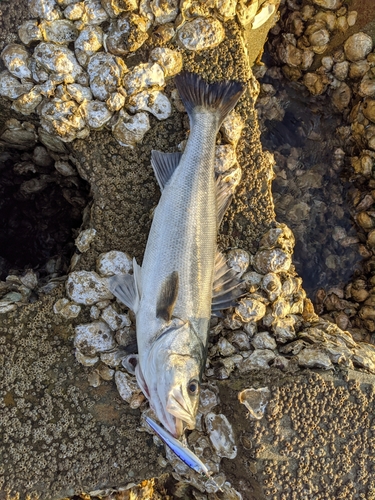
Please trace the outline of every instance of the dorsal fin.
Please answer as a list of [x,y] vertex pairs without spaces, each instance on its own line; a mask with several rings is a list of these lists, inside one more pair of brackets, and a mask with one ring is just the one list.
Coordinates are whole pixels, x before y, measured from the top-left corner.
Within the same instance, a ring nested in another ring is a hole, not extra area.
[[165,280],[160,289],[156,309],[156,317],[164,320],[168,322],[171,321],[172,316],[174,307],[177,300],[179,283],[179,277],[177,271],[173,271]]
[[221,224],[223,217],[231,202],[233,197],[232,186],[228,183],[223,181],[223,176],[219,175],[216,180],[217,198],[217,209],[218,213],[217,217],[218,221],[218,227]]
[[128,274],[118,275],[111,277],[108,282],[110,291],[127,307],[135,313],[138,311],[141,294],[140,289],[141,277],[140,273],[142,269],[138,265],[135,259],[133,259],[133,275]]
[[155,150],[151,150],[151,164],[153,168],[155,175],[161,189],[162,190],[168,182],[172,176],[180,161],[182,154],[178,152],[170,153],[165,153]]
[[243,282],[237,273],[229,267],[225,258],[221,252],[217,251],[215,259],[215,270],[213,286],[212,301],[212,305],[211,310],[213,315],[218,315],[219,311],[235,305],[235,300],[244,294]]

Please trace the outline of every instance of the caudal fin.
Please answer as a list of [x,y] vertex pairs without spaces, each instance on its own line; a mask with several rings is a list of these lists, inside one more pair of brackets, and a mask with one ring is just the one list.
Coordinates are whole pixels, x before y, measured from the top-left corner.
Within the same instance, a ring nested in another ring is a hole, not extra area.
[[181,98],[190,117],[192,117],[193,111],[199,107],[208,110],[210,110],[217,113],[218,121],[220,125],[229,112],[233,109],[244,90],[244,85],[236,81],[224,81],[210,84],[204,80],[201,76],[195,73],[186,72],[182,72],[175,77],[175,83]]

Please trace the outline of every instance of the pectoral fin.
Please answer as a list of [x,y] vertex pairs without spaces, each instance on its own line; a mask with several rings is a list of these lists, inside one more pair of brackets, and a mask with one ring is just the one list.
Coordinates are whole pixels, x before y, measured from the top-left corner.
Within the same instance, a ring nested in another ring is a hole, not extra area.
[[182,154],[178,152],[172,153],[163,153],[159,151],[153,150],[151,152],[151,164],[153,168],[155,175],[161,189],[162,191],[172,176],[180,161]]
[[135,259],[133,259],[133,275],[128,274],[112,276],[109,280],[109,286],[110,290],[121,302],[135,313],[138,311],[141,293],[140,292],[140,277],[141,268],[137,264]]
[[173,271],[165,280],[160,289],[156,309],[156,314],[157,318],[162,319],[168,322],[171,321],[172,316],[174,307],[177,300],[179,283],[179,277],[177,271]]
[[212,304],[211,310],[213,315],[220,315],[219,311],[235,305],[235,300],[244,294],[243,282],[237,273],[229,267],[225,258],[221,252],[217,252],[215,262],[215,272],[213,285]]

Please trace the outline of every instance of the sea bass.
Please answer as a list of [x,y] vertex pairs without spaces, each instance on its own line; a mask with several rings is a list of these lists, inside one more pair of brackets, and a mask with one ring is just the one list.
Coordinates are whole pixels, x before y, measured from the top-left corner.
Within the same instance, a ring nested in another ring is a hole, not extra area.
[[233,299],[238,296],[239,279],[227,265],[224,256],[217,251],[216,239],[218,227],[231,199],[232,193],[230,186],[214,176],[214,160],[216,136],[223,120],[235,105],[244,90],[242,84],[234,81],[209,84],[196,74],[184,72],[175,77],[175,83],[190,118],[190,134],[183,154],[152,151],[151,163],[162,192],[160,200],[155,210],[141,269],[134,260],[133,275],[114,276],[110,282],[111,291],[136,314],[136,327],[138,351],[138,359],[135,369],[138,384],[149,401],[159,420],[173,436],[180,437],[186,428],[194,430],[202,373],[205,366],[209,323],[212,314],[233,305]]

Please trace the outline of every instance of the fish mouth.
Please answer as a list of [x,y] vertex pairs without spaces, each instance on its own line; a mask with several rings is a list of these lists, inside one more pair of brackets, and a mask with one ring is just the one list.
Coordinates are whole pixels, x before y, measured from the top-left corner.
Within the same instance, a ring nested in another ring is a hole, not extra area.
[[187,408],[186,402],[184,398],[180,389],[173,389],[169,395],[167,402],[166,409],[169,413],[175,417],[175,421],[176,433],[182,434],[185,427],[191,430],[195,428],[196,424],[196,419],[192,408]]

